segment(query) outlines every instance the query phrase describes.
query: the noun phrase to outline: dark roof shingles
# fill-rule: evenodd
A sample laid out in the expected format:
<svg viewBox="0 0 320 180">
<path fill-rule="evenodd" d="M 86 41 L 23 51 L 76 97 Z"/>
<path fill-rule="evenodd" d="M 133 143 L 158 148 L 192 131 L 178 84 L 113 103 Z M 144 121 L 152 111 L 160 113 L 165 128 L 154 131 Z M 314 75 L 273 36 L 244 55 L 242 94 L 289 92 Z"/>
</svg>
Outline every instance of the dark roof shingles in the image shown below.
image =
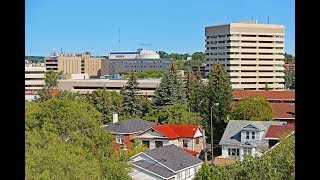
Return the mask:
<svg viewBox="0 0 320 180">
<path fill-rule="evenodd" d="M 169 145 L 145 151 L 144 154 L 148 155 L 149 156 L 163 164 L 169 168 L 175 171 L 176 171 L 204 162 L 198 158 L 194 156 L 193 156 L 181 148 L 177 146 L 172 144 L 173 145 Z"/>
<path fill-rule="evenodd" d="M 157 164 L 158 163 L 151 163 L 147 161 L 143 160 L 138 160 L 140 161 L 132 162 L 132 163 L 137 166 L 143 169 L 145 169 L 154 173 L 163 177 L 167 178 L 172 176 L 175 175 L 175 174 L 166 168 Z"/>
</svg>

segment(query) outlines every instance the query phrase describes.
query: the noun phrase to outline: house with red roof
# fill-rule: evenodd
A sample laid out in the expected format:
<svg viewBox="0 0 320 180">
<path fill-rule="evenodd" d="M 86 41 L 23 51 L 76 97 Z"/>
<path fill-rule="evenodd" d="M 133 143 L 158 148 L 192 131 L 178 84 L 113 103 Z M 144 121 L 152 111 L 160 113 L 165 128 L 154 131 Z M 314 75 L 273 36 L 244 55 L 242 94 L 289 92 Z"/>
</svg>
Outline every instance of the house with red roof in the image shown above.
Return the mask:
<svg viewBox="0 0 320 180">
<path fill-rule="evenodd" d="M 145 131 L 137 135 L 136 138 L 142 141 L 142 143 L 151 149 L 173 144 L 184 149 L 187 152 L 195 156 L 198 155 L 203 148 L 203 135 L 198 125 L 175 124 L 162 124 L 160 125 L 156 125 Z"/>
</svg>

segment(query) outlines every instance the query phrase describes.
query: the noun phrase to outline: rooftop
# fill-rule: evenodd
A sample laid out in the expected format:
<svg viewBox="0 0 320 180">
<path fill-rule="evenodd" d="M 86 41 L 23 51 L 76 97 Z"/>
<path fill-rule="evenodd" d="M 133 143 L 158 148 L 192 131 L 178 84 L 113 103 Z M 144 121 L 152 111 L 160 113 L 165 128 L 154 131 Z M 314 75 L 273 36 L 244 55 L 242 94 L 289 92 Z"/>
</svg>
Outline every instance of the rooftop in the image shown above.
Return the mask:
<svg viewBox="0 0 320 180">
<path fill-rule="evenodd" d="M 233 98 L 236 99 L 240 99 L 257 96 L 257 95 L 260 96 L 264 97 L 268 100 L 295 100 L 295 91 L 263 91 L 245 90 L 233 90 Z"/>
<path fill-rule="evenodd" d="M 177 138 L 180 137 L 188 137 L 192 138 L 196 135 L 195 134 L 199 127 L 198 125 L 194 125 L 178 124 L 160 124 L 162 125 L 157 125 L 153 127 L 152 128 L 171 139 Z"/>
<path fill-rule="evenodd" d="M 196 165 L 202 163 L 203 161 L 194 156 L 193 156 L 181 148 L 173 144 L 157 148 L 143 152 L 143 153 L 161 163 L 167 167 L 174 171 L 178 171 L 188 167 Z"/>
<path fill-rule="evenodd" d="M 270 103 L 275 114 L 275 119 L 295 119 L 295 103 Z"/>
<path fill-rule="evenodd" d="M 285 125 L 270 125 L 270 126 L 265 136 L 265 138 L 277 138 L 277 139 L 282 135 L 288 134 L 289 133 L 295 130 L 295 125 L 293 124 L 287 124 Z"/>
</svg>

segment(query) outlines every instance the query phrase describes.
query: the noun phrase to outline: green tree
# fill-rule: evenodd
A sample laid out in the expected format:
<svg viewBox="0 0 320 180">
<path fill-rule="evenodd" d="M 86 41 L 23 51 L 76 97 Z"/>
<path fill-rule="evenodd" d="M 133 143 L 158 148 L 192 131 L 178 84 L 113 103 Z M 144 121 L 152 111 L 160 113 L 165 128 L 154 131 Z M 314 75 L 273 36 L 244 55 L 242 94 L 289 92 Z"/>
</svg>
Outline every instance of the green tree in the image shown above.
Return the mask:
<svg viewBox="0 0 320 180">
<path fill-rule="evenodd" d="M 284 75 L 285 83 L 285 88 L 288 89 L 294 89 L 293 86 L 293 85 L 295 82 L 295 71 L 291 70 L 286 70 L 284 71 L 285 77 Z"/>
<path fill-rule="evenodd" d="M 271 105 L 264 97 L 260 97 L 258 96 L 256 97 L 251 97 L 243 99 L 233 105 L 232 106 L 230 115 L 231 119 L 240 120 L 264 121 L 270 121 L 274 120 L 274 113 Z"/>
<path fill-rule="evenodd" d="M 81 94 L 78 92 L 72 92 L 67 90 L 63 90 L 59 92 L 56 97 L 58 99 L 67 99 L 75 101 L 87 101 L 87 97 L 85 95 Z"/>
<path fill-rule="evenodd" d="M 43 88 L 39 90 L 38 89 L 38 94 L 40 97 L 40 101 L 44 101 L 50 99 L 51 99 L 51 91 L 58 86 L 58 80 L 62 78 L 63 73 L 62 71 L 58 72 L 54 72 L 51 68 L 50 70 L 45 72 L 45 84 Z"/>
<path fill-rule="evenodd" d="M 123 114 L 127 117 L 132 118 L 141 117 L 142 113 L 142 107 L 140 98 L 138 94 L 139 89 L 138 85 L 139 85 L 136 74 L 134 71 L 132 71 L 124 89 L 122 90 L 123 100 Z"/>
<path fill-rule="evenodd" d="M 202 52 L 196 52 L 192 54 L 192 60 L 205 60 L 205 54 Z"/>
<path fill-rule="evenodd" d="M 271 90 L 270 89 L 268 82 L 266 80 L 264 90 L 267 91 Z"/>
<path fill-rule="evenodd" d="M 162 51 L 155 51 L 159 54 L 160 58 L 168 58 L 168 54 L 166 52 Z"/>
<path fill-rule="evenodd" d="M 202 101 L 201 106 L 202 106 L 201 113 L 204 120 L 204 124 L 205 130 L 209 134 L 207 136 L 211 141 L 211 130 L 210 126 L 211 122 L 211 106 L 212 108 L 212 112 L 213 136 L 215 140 L 220 140 L 221 138 L 227 123 L 227 118 L 229 114 L 230 110 L 230 105 L 232 101 L 232 92 L 229 78 L 226 73 L 226 72 L 220 64 L 219 61 L 213 65 L 213 68 L 209 75 L 209 79 L 205 93 L 207 97 Z M 219 106 L 214 106 L 214 103 L 219 103 Z"/>
<path fill-rule="evenodd" d="M 189 105 L 193 111 L 197 112 L 201 112 L 202 109 L 201 104 L 206 98 L 207 94 L 206 93 L 206 85 L 203 80 L 202 75 L 201 77 L 200 67 L 198 67 L 197 73 L 196 73 L 194 82 L 193 86 L 191 86 L 189 102 Z"/>
<path fill-rule="evenodd" d="M 137 74 L 137 78 L 159 78 L 163 77 L 165 73 L 163 72 L 165 71 L 157 70 L 145 70 L 141 72 L 138 72 Z"/>
<path fill-rule="evenodd" d="M 135 139 L 130 147 L 129 149 L 128 147 L 128 156 L 130 157 L 146 150 L 148 150 L 148 147 L 146 145 L 142 144 L 143 143 L 139 140 Z"/>
<path fill-rule="evenodd" d="M 284 60 L 286 64 L 290 64 L 291 63 L 295 64 L 295 57 L 290 54 L 286 53 L 284 55 L 285 60 L 284 58 Z"/>
<path fill-rule="evenodd" d="M 25 152 L 26 159 L 25 163 L 26 169 L 26 179 L 115 179 L 111 177 L 122 177 L 119 179 L 126 179 L 130 178 L 128 174 L 131 168 L 127 165 L 127 160 L 114 156 L 114 151 L 111 145 L 112 139 L 111 135 L 106 131 L 101 130 L 103 115 L 87 102 L 81 101 L 75 101 L 68 99 L 57 99 L 57 98 L 42 102 L 33 102 L 28 105 L 25 112 L 25 130 L 26 140 L 25 144 L 26 154 Z"/>
<path fill-rule="evenodd" d="M 142 112 L 142 116 L 146 116 L 144 115 L 152 110 L 152 106 L 151 101 L 148 97 L 147 94 L 143 95 L 141 98 Z"/>
<path fill-rule="evenodd" d="M 187 104 L 182 104 L 176 103 L 176 104 L 164 106 L 161 110 L 157 111 L 157 110 L 152 111 L 144 116 L 144 119 L 155 122 L 170 124 L 192 124 L 199 125 L 202 119 L 199 113 L 193 112 L 190 111 L 190 109 Z"/>
<path fill-rule="evenodd" d="M 208 164 L 204 163 L 203 163 L 200 169 L 196 174 L 194 180 L 212 180 L 212 169 Z"/>
<path fill-rule="evenodd" d="M 155 96 L 153 99 L 153 105 L 157 108 L 161 108 L 166 105 L 170 105 L 174 103 L 183 103 L 187 102 L 185 88 L 181 79 L 177 74 L 177 68 L 175 63 L 171 63 L 169 70 L 161 81 L 159 87 L 156 88 L 155 92 Z"/>
<path fill-rule="evenodd" d="M 101 113 L 102 113 L 104 121 L 104 124 L 108 124 L 111 120 L 112 122 L 112 114 L 116 109 L 113 104 L 112 98 L 110 92 L 108 91 L 107 90 L 105 86 L 103 86 L 103 89 L 98 89 L 93 91 L 91 95 L 89 97 L 89 102 Z"/>
</svg>

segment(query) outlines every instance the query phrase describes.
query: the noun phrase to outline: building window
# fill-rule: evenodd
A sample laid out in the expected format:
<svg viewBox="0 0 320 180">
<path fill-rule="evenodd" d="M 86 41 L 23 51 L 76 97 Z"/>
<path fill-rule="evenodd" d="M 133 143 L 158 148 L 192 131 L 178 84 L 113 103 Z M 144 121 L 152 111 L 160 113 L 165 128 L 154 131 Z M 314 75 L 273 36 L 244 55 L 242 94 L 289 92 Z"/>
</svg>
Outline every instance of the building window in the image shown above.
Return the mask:
<svg viewBox="0 0 320 180">
<path fill-rule="evenodd" d="M 149 148 L 150 146 L 150 142 L 146 140 L 143 140 L 142 143 L 143 144 Z"/>
<path fill-rule="evenodd" d="M 252 148 L 243 148 L 243 153 L 246 154 L 252 154 Z"/>
<path fill-rule="evenodd" d="M 239 149 L 233 148 L 228 148 L 228 155 L 231 156 L 239 156 Z"/>
<path fill-rule="evenodd" d="M 190 169 L 187 169 L 186 172 L 186 178 L 190 177 Z"/>
<path fill-rule="evenodd" d="M 199 139 L 201 138 L 197 137 L 196 140 L 196 144 L 199 144 Z"/>
<path fill-rule="evenodd" d="M 249 139 L 249 131 L 246 131 L 246 139 Z"/>
<path fill-rule="evenodd" d="M 124 135 L 123 134 L 120 134 L 116 135 L 116 143 L 121 144 L 125 143 L 124 142 Z"/>
<path fill-rule="evenodd" d="M 186 147 L 187 149 L 188 145 L 188 140 L 183 140 L 183 147 Z"/>
<path fill-rule="evenodd" d="M 255 132 L 252 132 L 252 139 L 255 139 Z"/>
<path fill-rule="evenodd" d="M 163 145 L 163 141 L 155 141 L 155 144 L 156 148 L 164 146 Z"/>
</svg>

